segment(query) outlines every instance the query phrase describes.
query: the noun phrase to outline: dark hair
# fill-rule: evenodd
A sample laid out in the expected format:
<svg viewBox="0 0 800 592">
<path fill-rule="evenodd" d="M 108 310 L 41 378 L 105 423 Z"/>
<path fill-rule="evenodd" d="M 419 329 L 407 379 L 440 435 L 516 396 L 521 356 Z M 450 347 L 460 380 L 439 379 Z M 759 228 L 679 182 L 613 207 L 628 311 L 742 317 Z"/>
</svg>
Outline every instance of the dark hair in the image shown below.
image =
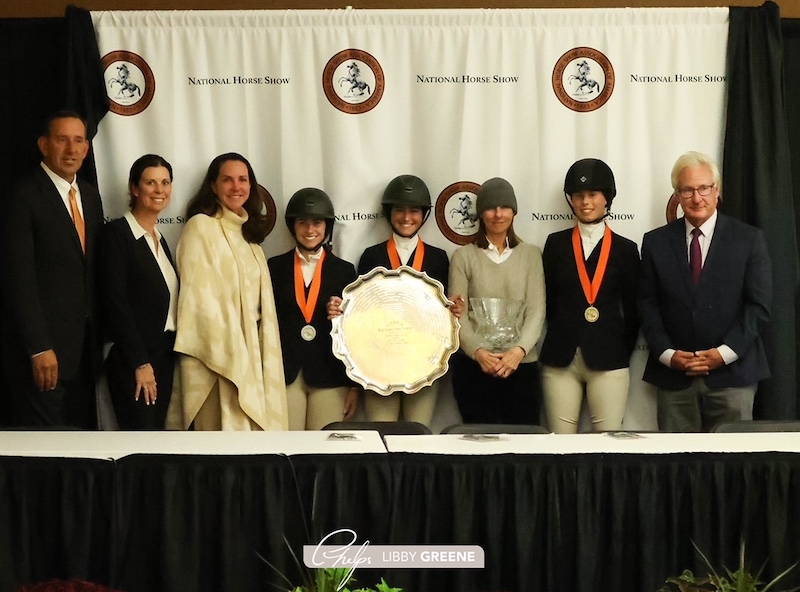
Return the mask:
<svg viewBox="0 0 800 592">
<path fill-rule="evenodd" d="M 479 216 L 479 229 L 475 236 L 474 242 L 479 248 L 486 249 L 489 247 L 489 241 L 486 235 L 485 226 L 482 218 Z M 514 233 L 513 220 L 507 232 L 508 244 L 509 248 L 515 248 L 522 240 Z"/>
<path fill-rule="evenodd" d="M 86 119 L 77 112 L 69 110 L 60 110 L 50 114 L 43 122 L 40 132 L 40 137 L 49 137 L 51 132 L 51 128 L 54 121 L 61 119 L 75 118 L 81 121 L 88 134 L 88 125 Z"/>
<path fill-rule="evenodd" d="M 171 164 L 162 157 L 154 154 L 146 154 L 137 159 L 132 165 L 129 174 L 128 184 L 129 196 L 129 205 L 130 209 L 134 209 L 137 199 L 132 190 L 133 187 L 138 185 L 141 180 L 142 175 L 145 169 L 153 167 L 163 167 L 168 170 L 170 181 L 173 181 L 173 170 Z"/>
<path fill-rule="evenodd" d="M 269 228 L 264 202 L 258 190 L 258 184 L 252 167 L 247 159 L 240 154 L 231 152 L 217 156 L 210 164 L 208 170 L 199 190 L 187 205 L 187 219 L 199 213 L 214 217 L 221 210 L 222 206 L 217 196 L 212 189 L 212 184 L 218 179 L 222 165 L 229 161 L 238 161 L 244 163 L 247 167 L 250 184 L 250 194 L 243 207 L 248 214 L 248 220 L 242 225 L 242 232 L 245 240 L 251 243 L 259 244 L 263 242 L 268 232 Z"/>
</svg>

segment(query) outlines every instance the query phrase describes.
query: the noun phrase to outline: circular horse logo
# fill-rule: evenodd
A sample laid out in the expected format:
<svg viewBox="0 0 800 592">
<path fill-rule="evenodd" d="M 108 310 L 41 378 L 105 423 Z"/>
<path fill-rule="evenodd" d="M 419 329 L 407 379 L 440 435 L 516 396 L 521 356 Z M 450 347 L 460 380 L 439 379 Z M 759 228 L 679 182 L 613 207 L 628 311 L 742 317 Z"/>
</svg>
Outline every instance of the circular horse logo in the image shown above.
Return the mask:
<svg viewBox="0 0 800 592">
<path fill-rule="evenodd" d="M 118 50 L 106 54 L 102 59 L 106 92 L 110 101 L 109 108 L 113 113 L 124 116 L 131 116 L 139 114 L 147 108 L 152 101 L 155 91 L 155 78 L 151 69 L 145 60 L 133 52 Z"/>
<path fill-rule="evenodd" d="M 463 245 L 473 242 L 479 227 L 476 205 L 477 191 L 481 185 L 468 181 L 462 181 L 451 184 L 442 191 L 437 199 L 435 213 L 437 225 L 444 236 L 454 244 Z"/>
<path fill-rule="evenodd" d="M 589 112 L 601 108 L 609 99 L 613 91 L 615 82 L 614 71 L 611 63 L 606 56 L 596 49 L 585 47 L 578 47 L 564 53 L 555 65 L 552 76 L 552 85 L 555 93 L 560 102 L 568 108 L 577 112 Z"/>
<path fill-rule="evenodd" d="M 265 205 L 266 223 L 267 221 L 267 236 L 271 233 L 275 225 L 277 217 L 277 208 L 273 198 L 266 188 L 259 184 L 257 184 L 257 190 Z"/>
<path fill-rule="evenodd" d="M 384 90 L 384 74 L 379 62 L 369 53 L 356 49 L 347 49 L 336 54 L 329 60 L 324 69 L 322 80 L 324 92 L 330 103 L 340 111 L 350 114 L 361 114 L 372 110 L 381 100 Z"/>
</svg>

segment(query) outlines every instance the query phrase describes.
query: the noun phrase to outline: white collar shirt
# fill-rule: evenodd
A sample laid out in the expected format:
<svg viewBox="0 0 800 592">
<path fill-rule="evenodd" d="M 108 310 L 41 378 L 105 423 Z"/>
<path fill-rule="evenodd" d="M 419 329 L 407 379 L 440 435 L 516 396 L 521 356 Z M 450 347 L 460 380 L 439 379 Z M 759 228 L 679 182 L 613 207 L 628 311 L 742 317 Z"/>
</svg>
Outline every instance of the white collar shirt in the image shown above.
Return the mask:
<svg viewBox="0 0 800 592">
<path fill-rule="evenodd" d="M 706 259 L 715 229 L 719 213 L 715 210 L 711 216 L 702 224 L 698 227 L 702 233 L 698 238 L 701 250 L 702 258 L 702 263 L 705 264 Z M 693 238 L 692 232 L 694 228 L 689 221 L 684 218 L 685 225 L 687 252 L 687 262 L 689 257 L 689 247 Z"/>
<path fill-rule="evenodd" d="M 409 260 L 412 254 L 416 249 L 420 240 L 418 235 L 416 234 L 412 237 L 402 237 L 393 232 L 395 244 L 400 261 L 402 265 L 410 265 Z"/>
<path fill-rule="evenodd" d="M 323 252 L 323 247 L 320 247 L 315 253 L 307 254 L 296 247 L 295 251 L 299 257 L 301 269 L 304 281 L 304 285 L 307 287 L 311 284 L 315 272 Z"/>
<path fill-rule="evenodd" d="M 578 221 L 578 226 L 582 244 L 584 259 L 587 260 L 593 251 L 603 238 L 606 228 L 606 224 L 603 222 L 592 224 L 586 224 Z"/>
<path fill-rule="evenodd" d="M 495 263 L 500 264 L 507 260 L 511 255 L 513 249 L 509 246 L 508 237 L 505 238 L 505 248 L 502 253 L 498 249 L 494 244 L 490 242 L 487 248 L 483 249 L 483 251 L 489 259 Z"/>
<path fill-rule="evenodd" d="M 177 299 L 179 282 L 174 268 L 167 257 L 165 249 L 160 246 L 161 235 L 157 228 L 154 228 L 155 237 L 144 229 L 136 219 L 132 212 L 128 211 L 124 216 L 129 226 L 134 237 L 137 241 L 144 237 L 146 242 L 158 265 L 169 291 L 170 296 L 168 313 L 164 329 L 166 331 L 176 331 L 177 306 Z"/>
<path fill-rule="evenodd" d="M 42 168 L 54 184 L 70 217 L 72 218 L 72 211 L 69 202 L 69 193 L 70 187 L 75 188 L 75 193 L 77 205 L 82 217 L 84 214 L 80 190 L 77 181 L 77 176 L 71 183 L 54 173 L 43 161 L 40 163 Z"/>
</svg>

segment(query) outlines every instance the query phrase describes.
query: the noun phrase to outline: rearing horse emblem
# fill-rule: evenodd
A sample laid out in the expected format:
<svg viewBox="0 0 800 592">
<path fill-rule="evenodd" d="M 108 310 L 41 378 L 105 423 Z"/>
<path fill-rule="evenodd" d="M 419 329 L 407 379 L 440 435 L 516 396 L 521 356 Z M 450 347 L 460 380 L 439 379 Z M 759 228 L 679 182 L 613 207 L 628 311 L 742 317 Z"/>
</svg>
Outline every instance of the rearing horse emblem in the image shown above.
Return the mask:
<svg viewBox="0 0 800 592">
<path fill-rule="evenodd" d="M 356 62 L 351 62 L 347 67 L 348 75 L 339 79 L 339 85 L 341 86 L 344 81 L 351 85 L 346 94 L 354 96 L 362 96 L 366 93 L 368 96 L 371 92 L 369 85 L 365 81 L 360 80 L 361 74 L 360 68 Z"/>
<path fill-rule="evenodd" d="M 126 63 L 118 65 L 117 68 L 118 78 L 112 78 L 109 82 L 109 86 L 113 88 L 115 82 L 120 87 L 117 95 L 119 97 L 123 97 L 130 98 L 137 94 L 141 96 L 141 90 L 138 85 L 130 81 L 130 71 Z"/>
<path fill-rule="evenodd" d="M 454 228 L 470 228 L 474 227 L 477 221 L 478 217 L 473 206 L 472 200 L 469 194 L 465 193 L 458 198 L 459 202 L 458 207 L 451 208 L 450 213 L 451 217 L 460 217 L 460 219 Z"/>
<path fill-rule="evenodd" d="M 576 80 L 580 83 L 575 90 L 574 95 L 584 95 L 595 91 L 600 92 L 600 87 L 598 82 L 590 77 L 591 67 L 585 59 L 576 64 L 578 75 L 569 75 L 568 82 L 571 83 Z"/>
</svg>

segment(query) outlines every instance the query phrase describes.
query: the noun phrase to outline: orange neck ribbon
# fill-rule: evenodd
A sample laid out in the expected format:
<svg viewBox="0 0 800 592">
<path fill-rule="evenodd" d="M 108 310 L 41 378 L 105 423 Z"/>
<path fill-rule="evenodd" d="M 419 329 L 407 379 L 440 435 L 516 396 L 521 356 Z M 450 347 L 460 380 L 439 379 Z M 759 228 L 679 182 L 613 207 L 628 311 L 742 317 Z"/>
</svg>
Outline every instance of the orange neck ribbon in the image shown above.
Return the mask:
<svg viewBox="0 0 800 592">
<path fill-rule="evenodd" d="M 295 251 L 294 272 L 294 284 L 296 301 L 307 323 L 311 323 L 314 311 L 318 301 L 321 285 L 321 280 L 322 268 L 326 253 L 324 247 L 316 267 L 310 286 L 309 294 L 307 300 L 305 293 L 305 285 L 302 271 L 300 255 Z"/>
<path fill-rule="evenodd" d="M 591 283 L 589 279 L 583 252 L 580 231 L 577 225 L 573 229 L 572 238 L 573 250 L 580 280 L 588 305 L 593 306 L 602 283 L 606 270 L 608 262 L 612 240 L 612 233 L 607 224 L 606 226 L 598 264 Z"/>
<path fill-rule="evenodd" d="M 392 236 L 387 243 L 387 249 L 392 268 L 396 270 L 401 266 L 400 260 L 394 237 Z M 415 251 L 415 255 L 411 267 L 417 271 L 422 271 L 422 266 L 424 255 L 425 246 L 422 240 L 418 240 L 418 245 Z"/>
</svg>

